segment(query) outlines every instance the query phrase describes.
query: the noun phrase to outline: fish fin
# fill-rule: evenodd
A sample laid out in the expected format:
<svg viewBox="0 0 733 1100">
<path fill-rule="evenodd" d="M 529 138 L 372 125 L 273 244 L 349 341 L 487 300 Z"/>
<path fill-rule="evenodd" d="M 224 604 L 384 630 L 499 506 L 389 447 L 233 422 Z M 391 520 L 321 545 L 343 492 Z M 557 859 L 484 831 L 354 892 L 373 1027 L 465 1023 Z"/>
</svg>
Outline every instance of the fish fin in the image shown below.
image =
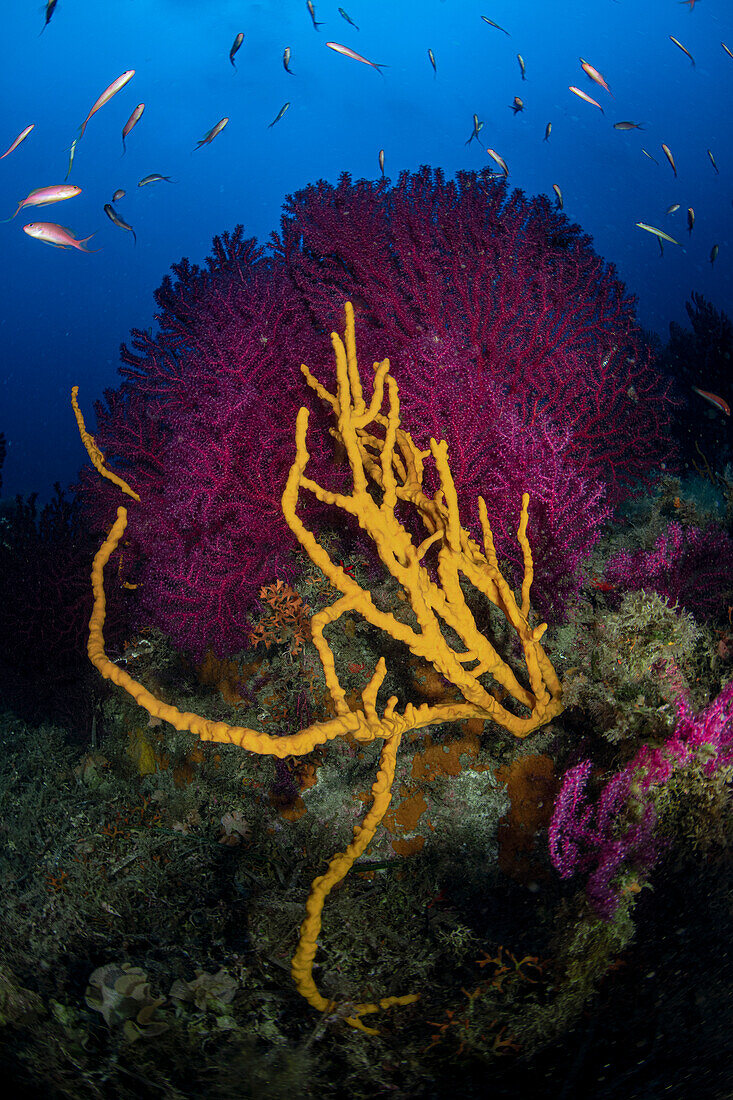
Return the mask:
<svg viewBox="0 0 733 1100">
<path fill-rule="evenodd" d="M 78 239 L 76 243 L 77 246 L 80 246 L 91 239 L 95 234 L 91 234 L 84 238 Z M 92 254 L 102 251 L 102 249 L 91 250 L 89 249 L 79 247 L 79 250 Z M 65 247 L 75 247 L 73 246 L 62 246 Z"/>
</svg>

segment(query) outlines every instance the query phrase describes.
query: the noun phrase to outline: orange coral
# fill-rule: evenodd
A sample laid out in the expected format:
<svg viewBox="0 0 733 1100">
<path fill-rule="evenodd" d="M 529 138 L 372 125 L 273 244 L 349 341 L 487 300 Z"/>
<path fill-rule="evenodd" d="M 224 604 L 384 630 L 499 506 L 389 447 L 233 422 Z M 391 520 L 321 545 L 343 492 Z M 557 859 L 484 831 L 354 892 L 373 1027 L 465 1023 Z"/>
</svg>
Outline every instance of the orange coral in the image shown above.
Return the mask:
<svg viewBox="0 0 733 1100">
<path fill-rule="evenodd" d="M 252 629 L 249 636 L 252 646 L 262 641 L 267 649 L 273 644 L 289 642 L 291 655 L 297 655 L 310 636 L 310 625 L 311 609 L 289 585 L 278 579 L 276 582 L 261 589 L 260 596 L 271 608 L 272 614 L 264 616 Z"/>
</svg>

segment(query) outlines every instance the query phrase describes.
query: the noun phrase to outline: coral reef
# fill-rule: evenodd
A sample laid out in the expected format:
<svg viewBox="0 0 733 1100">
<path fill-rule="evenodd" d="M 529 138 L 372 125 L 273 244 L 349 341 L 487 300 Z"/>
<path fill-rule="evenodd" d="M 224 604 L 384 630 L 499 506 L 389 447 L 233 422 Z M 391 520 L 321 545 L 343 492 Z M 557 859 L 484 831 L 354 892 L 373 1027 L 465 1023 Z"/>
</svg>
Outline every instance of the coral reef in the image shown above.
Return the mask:
<svg viewBox="0 0 733 1100">
<path fill-rule="evenodd" d="M 606 580 L 620 590 L 639 589 L 653 590 L 673 605 L 678 604 L 702 620 L 720 617 L 725 611 L 726 602 L 733 594 L 733 541 L 722 527 L 712 524 L 705 528 L 672 522 L 655 540 L 653 548 L 618 552 L 609 557 L 605 571 Z"/>
<path fill-rule="evenodd" d="M 671 828 L 658 818 L 666 811 L 669 815 L 669 787 L 672 782 L 683 783 L 700 768 L 706 777 L 720 777 L 723 787 L 728 788 L 733 758 L 733 681 L 701 712 L 694 713 L 687 697 L 677 688 L 675 707 L 677 720 L 672 736 L 659 746 L 643 745 L 625 768 L 603 784 L 598 800 L 591 804 L 585 791 L 593 768 L 589 759 L 568 770 L 555 803 L 550 829 L 550 850 L 553 863 L 563 878 L 590 871 L 585 891 L 596 914 L 605 919 L 614 918 L 624 893 L 637 892 L 646 882 L 664 847 L 663 834 Z"/>
<path fill-rule="evenodd" d="M 397 184 L 352 180 L 344 173 L 336 187 L 321 181 L 289 198 L 273 247 L 318 326 L 334 327 L 344 296 L 354 301 L 359 316 L 361 345 L 368 357 L 379 358 L 388 347 L 405 402 L 413 412 L 415 439 L 424 448 L 429 437 L 446 438 L 454 461 L 454 478 L 462 511 L 471 528 L 477 523 L 476 500 L 479 492 L 491 501 L 496 530 L 508 544 L 518 493 L 531 479 L 537 516 L 535 545 L 538 559 L 535 598 L 542 614 L 559 613 L 577 582 L 577 566 L 593 545 L 608 511 L 639 477 L 649 477 L 656 465 L 668 458 L 671 405 L 666 385 L 653 366 L 628 297 L 614 270 L 592 252 L 590 241 L 542 196 L 528 199 L 488 173 L 461 172 L 449 182 L 439 170 L 402 174 Z"/>
<path fill-rule="evenodd" d="M 336 416 L 335 437 L 347 454 L 354 490 L 346 495 L 323 487 L 305 473 L 310 457 L 306 444 L 308 408 L 299 409 L 295 432 L 296 454 L 281 502 L 286 521 L 314 564 L 342 596 L 310 619 L 310 628 L 337 717 L 284 736 L 211 721 L 161 701 L 106 656 L 103 632 L 105 613 L 104 568 L 124 534 L 128 515 L 123 507 L 96 557 L 91 571 L 95 602 L 90 622 L 89 657 L 104 677 L 123 688 L 154 717 L 197 734 L 202 740 L 236 745 L 262 755 L 297 756 L 345 735 L 361 743 L 382 741 L 377 775 L 372 787 L 372 804 L 346 850 L 332 858 L 326 872 L 313 880 L 291 972 L 300 993 L 321 1012 L 332 1012 L 336 1006 L 317 989 L 312 973 L 324 900 L 368 847 L 389 806 L 402 734 L 435 723 L 481 718 L 490 720 L 522 738 L 563 711 L 560 682 L 540 643 L 547 626 L 530 624 L 530 595 L 534 564 L 527 536 L 529 494 L 524 494 L 518 536 L 525 566 L 519 603 L 500 571 L 484 499 L 479 497 L 484 553 L 461 526 L 446 443 L 431 438 L 429 451 L 421 451 L 401 427 L 399 392 L 387 359 L 376 366 L 371 396 L 367 404 L 357 363 L 353 306 L 347 302 L 345 340 L 331 333 L 337 368 L 337 392 L 331 393 L 303 366 L 306 381 Z M 381 655 L 358 704 L 349 704 L 335 665 L 335 655 L 325 630 L 353 611 L 428 663 L 458 690 L 458 701 L 407 706 L 400 713 L 396 694 L 390 697 L 382 714 L 377 711 L 377 696 L 388 669 Z M 411 611 L 408 621 L 376 606 L 371 594 L 333 560 L 297 512 L 301 489 L 359 519 L 389 574 L 396 580 Z M 478 628 L 461 585 L 462 577 L 504 620 L 522 648 L 527 684 Z M 81 435 L 96 469 L 136 501 L 139 495 L 105 467 L 100 450 L 86 429 L 73 390 L 72 399 Z M 394 1005 L 412 1003 L 418 996 L 411 994 L 353 1005 L 345 1022 L 367 1031 L 360 1017 Z M 438 471 L 440 490 L 430 499 L 423 491 L 424 460 L 431 456 Z M 417 546 L 398 516 L 414 509 L 425 535 Z M 434 557 L 434 582 L 423 561 L 430 551 Z M 387 390 L 388 414 L 381 412 Z"/>
<path fill-rule="evenodd" d="M 122 346 L 122 385 L 97 404 L 97 437 L 109 467 L 132 479 L 147 507 L 127 533 L 124 575 L 139 586 L 134 598 L 140 623 L 152 621 L 197 660 L 211 647 L 222 658 L 245 648 L 259 589 L 278 576 L 285 581 L 292 573 L 291 552 L 297 546 L 282 517 L 279 502 L 292 457 L 291 424 L 300 405 L 298 363 L 307 345 L 315 345 L 311 325 L 284 277 L 252 240 L 243 240 L 241 227 L 214 240 L 214 250 L 204 271 L 183 259 L 156 292 L 158 335 L 134 330 L 131 348 Z M 82 475 L 82 495 L 91 526 L 104 527 L 117 502 L 103 484 Z"/>
<path fill-rule="evenodd" d="M 590 240 L 542 197 L 529 200 L 486 173 L 460 173 L 454 182 L 426 168 L 403 175 L 395 186 L 343 178 L 335 188 L 323 182 L 288 199 L 280 231 L 266 252 L 238 228 L 217 238 L 204 270 L 182 259 L 156 293 L 158 332 L 134 331 L 130 347 L 122 347 L 122 385 L 97 406 L 96 436 L 109 468 L 131 479 L 146 502 L 145 513 L 127 530 L 125 577 L 140 586 L 132 597 L 140 623 L 152 621 L 198 661 L 210 646 L 221 657 L 245 648 L 259 588 L 275 579 L 292 580 L 295 543 L 278 509 L 289 463 L 288 424 L 299 407 L 297 365 L 306 355 L 317 364 L 327 356 L 327 333 L 340 325 L 344 298 L 355 301 L 365 356 L 376 362 L 389 350 L 418 445 L 426 449 L 430 436 L 447 439 L 461 514 L 474 538 L 480 537 L 477 496 L 489 500 L 494 528 L 513 583 L 518 583 L 524 563 L 513 539 L 523 488 L 533 485 L 533 538 L 537 559 L 534 599 L 541 614 L 558 616 L 579 583 L 578 568 L 597 539 L 611 508 L 639 477 L 650 477 L 669 452 L 670 401 L 634 319 L 633 304 L 613 270 L 591 250 Z M 94 531 L 106 530 L 115 505 L 109 489 L 83 474 L 81 490 Z M 333 467 L 320 446 L 311 457 L 315 472 Z"/>
</svg>

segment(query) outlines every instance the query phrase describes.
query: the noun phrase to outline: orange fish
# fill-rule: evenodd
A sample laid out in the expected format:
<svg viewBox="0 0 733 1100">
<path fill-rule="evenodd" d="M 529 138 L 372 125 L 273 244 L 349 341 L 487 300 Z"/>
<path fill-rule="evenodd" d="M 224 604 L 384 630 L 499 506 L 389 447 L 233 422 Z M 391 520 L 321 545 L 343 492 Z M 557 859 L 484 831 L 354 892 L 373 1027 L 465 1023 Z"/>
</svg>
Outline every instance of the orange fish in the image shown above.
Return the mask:
<svg viewBox="0 0 733 1100">
<path fill-rule="evenodd" d="M 33 238 L 53 246 L 63 248 L 71 247 L 83 252 L 89 253 L 101 250 L 91 250 L 81 247 L 85 242 L 91 239 L 93 234 L 81 239 L 75 238 L 71 231 L 64 227 L 55 223 L 48 223 L 40 222 L 26 224 L 23 228 L 24 232 Z"/>
<path fill-rule="evenodd" d="M 730 416 L 731 412 L 729 404 L 721 397 L 708 391 L 705 391 L 693 385 L 693 390 L 716 408 L 727 416 Z"/>
<path fill-rule="evenodd" d="M 34 127 L 35 124 L 29 124 L 15 139 L 7 150 L 0 158 L 1 159 L 13 152 L 30 133 Z"/>
<path fill-rule="evenodd" d="M 598 102 L 576 86 L 569 86 L 569 90 L 583 100 L 588 103 L 597 107 L 603 113 L 603 109 Z"/>
<path fill-rule="evenodd" d="M 14 214 L 4 221 L 11 221 L 24 206 L 43 206 L 75 197 L 81 194 L 82 189 L 77 186 L 64 184 L 62 185 L 54 185 L 36 189 L 20 202 Z"/>
<path fill-rule="evenodd" d="M 581 57 L 580 59 L 581 67 L 589 78 L 604 89 L 610 94 L 612 94 L 605 80 L 598 70 L 596 69 Z"/>
<path fill-rule="evenodd" d="M 85 130 L 87 124 L 93 115 L 103 106 L 119 91 L 127 84 L 135 74 L 135 70 L 128 70 L 122 74 L 108 86 L 95 102 L 86 118 L 80 128 L 79 140 L 83 137 Z"/>
<path fill-rule="evenodd" d="M 128 119 L 123 129 L 122 133 L 123 155 L 126 150 L 125 144 L 126 138 L 137 123 L 143 114 L 145 107 L 145 103 L 140 103 L 135 108 Z"/>
<path fill-rule="evenodd" d="M 331 49 L 353 60 L 358 61 L 374 68 L 381 73 L 381 69 L 386 66 L 382 63 L 378 64 L 370 61 L 348 47 L 334 42 L 326 42 L 326 46 Z"/>
</svg>

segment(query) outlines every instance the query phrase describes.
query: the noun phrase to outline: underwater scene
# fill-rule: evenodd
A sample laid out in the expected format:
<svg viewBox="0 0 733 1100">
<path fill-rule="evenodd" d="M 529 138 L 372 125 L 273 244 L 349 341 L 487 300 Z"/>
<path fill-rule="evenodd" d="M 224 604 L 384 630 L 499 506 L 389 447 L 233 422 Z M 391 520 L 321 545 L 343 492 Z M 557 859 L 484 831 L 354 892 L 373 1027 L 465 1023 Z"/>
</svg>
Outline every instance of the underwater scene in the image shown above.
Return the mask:
<svg viewBox="0 0 733 1100">
<path fill-rule="evenodd" d="M 733 5 L 730 0 L 345 0 L 13 0 L 4 6 L 0 159 L 2 380 L 0 398 L 0 1076 L 11 1098 L 250 1100 L 488 1097 L 729 1100 L 733 1095 L 733 151 Z"/>
</svg>

